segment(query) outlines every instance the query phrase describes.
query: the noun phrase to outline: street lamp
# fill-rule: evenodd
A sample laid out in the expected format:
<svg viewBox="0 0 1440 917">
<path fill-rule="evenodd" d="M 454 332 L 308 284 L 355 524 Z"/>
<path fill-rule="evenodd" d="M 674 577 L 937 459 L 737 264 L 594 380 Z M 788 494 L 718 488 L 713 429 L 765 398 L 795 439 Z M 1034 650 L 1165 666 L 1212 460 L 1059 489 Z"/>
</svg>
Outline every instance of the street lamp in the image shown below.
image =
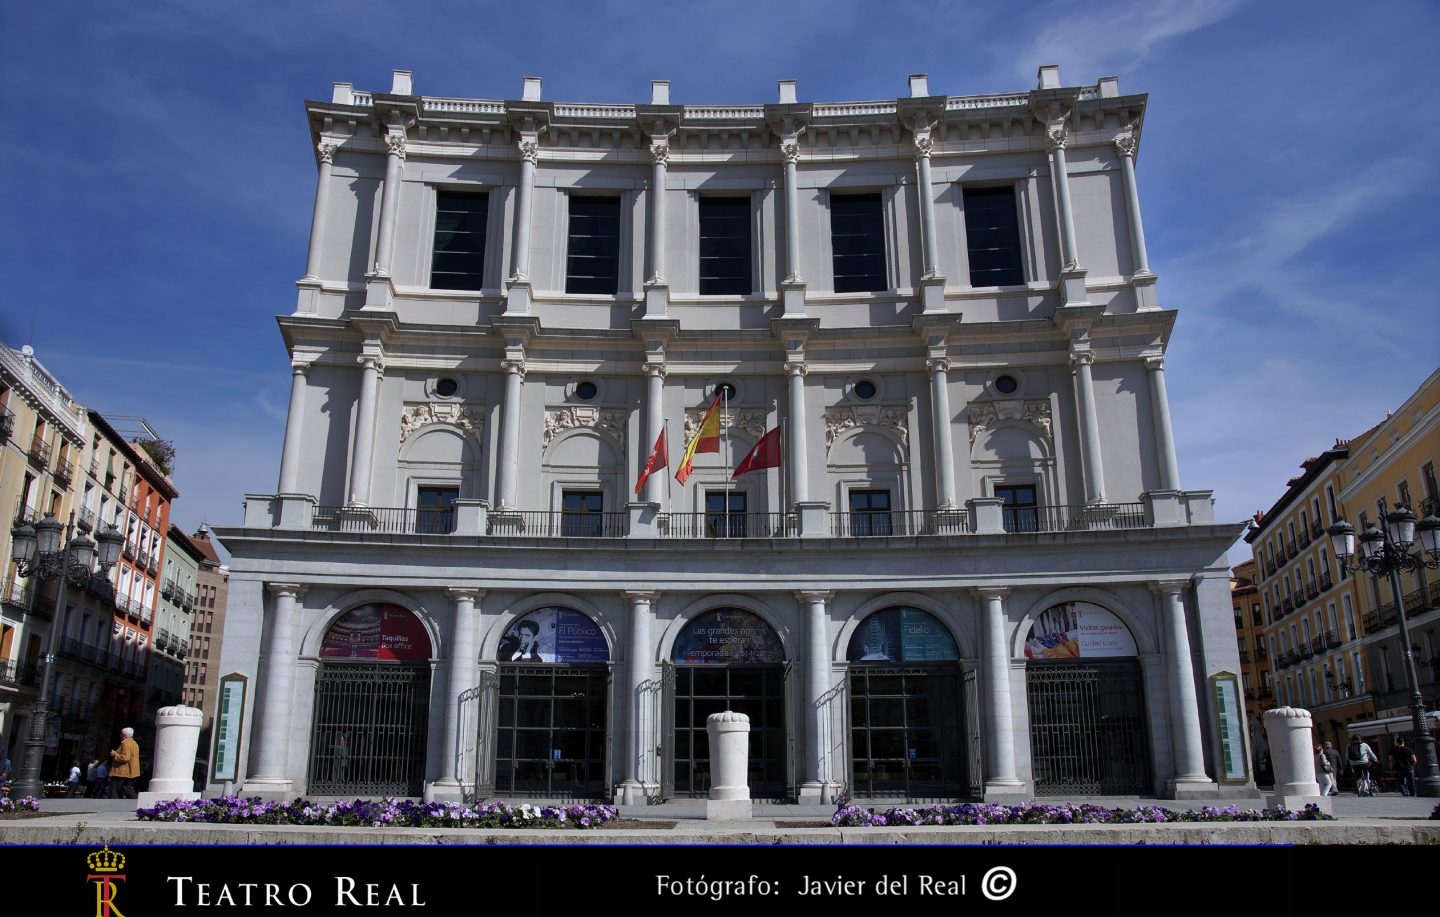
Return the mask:
<svg viewBox="0 0 1440 917">
<path fill-rule="evenodd" d="M 83 585 L 90 580 L 98 556 L 100 574 L 105 575 L 117 562 L 124 539 L 112 524 L 97 536 L 99 544 L 82 534 L 73 538 L 74 512 L 64 527 L 49 514 L 33 526 L 27 524 L 13 529 L 11 559 L 16 564 L 18 576 L 42 580 L 58 580 L 42 679 L 33 714 L 18 779 L 14 783 L 13 792 L 18 797 L 44 795 L 41 773 L 51 692 L 67 584 Z"/>
<path fill-rule="evenodd" d="M 1406 670 L 1410 685 L 1412 726 L 1419 762 L 1417 792 L 1420 797 L 1440 798 L 1440 766 L 1437 762 L 1435 741 L 1427 727 L 1420 685 L 1401 592 L 1399 576 L 1401 572 L 1440 568 L 1440 519 L 1431 513 L 1417 523 L 1415 515 L 1408 507 L 1402 506 L 1385 515 L 1383 530 L 1369 524 L 1359 538 L 1360 554 L 1356 553 L 1356 537 L 1354 527 L 1342 520 L 1328 528 L 1333 550 L 1344 569 L 1351 572 L 1364 571 L 1377 578 L 1388 577 L 1397 612 Z"/>
</svg>

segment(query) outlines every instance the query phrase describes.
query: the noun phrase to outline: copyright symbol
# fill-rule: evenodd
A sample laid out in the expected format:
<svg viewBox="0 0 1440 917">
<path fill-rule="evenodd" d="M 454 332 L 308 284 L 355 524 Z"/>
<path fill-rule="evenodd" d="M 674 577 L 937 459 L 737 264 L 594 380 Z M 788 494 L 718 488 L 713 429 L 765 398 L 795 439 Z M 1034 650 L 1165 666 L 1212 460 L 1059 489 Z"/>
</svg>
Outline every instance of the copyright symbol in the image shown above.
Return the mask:
<svg viewBox="0 0 1440 917">
<path fill-rule="evenodd" d="M 1002 866 L 992 868 L 986 872 L 981 881 L 981 890 L 985 897 L 994 901 L 999 901 L 1007 898 L 1014 892 L 1016 885 L 1016 874 L 1012 869 Z"/>
</svg>

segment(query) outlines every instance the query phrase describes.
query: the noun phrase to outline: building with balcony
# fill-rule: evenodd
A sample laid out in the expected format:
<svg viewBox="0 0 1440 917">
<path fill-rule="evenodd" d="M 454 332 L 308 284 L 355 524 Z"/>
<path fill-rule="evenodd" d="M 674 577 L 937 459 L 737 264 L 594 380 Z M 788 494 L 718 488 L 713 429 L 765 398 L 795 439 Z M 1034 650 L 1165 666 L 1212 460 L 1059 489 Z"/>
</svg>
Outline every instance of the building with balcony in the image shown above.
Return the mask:
<svg viewBox="0 0 1440 917">
<path fill-rule="evenodd" d="M 1302 473 L 1289 481 L 1285 492 L 1268 511 L 1258 514 L 1245 539 L 1252 547 L 1275 683 L 1274 706 L 1287 705 L 1310 709 L 1319 739 L 1345 744 L 1352 725 L 1407 714 L 1411 690 L 1403 662 L 1396 607 L 1388 582 L 1366 575 L 1347 574 L 1334 556 L 1327 530 L 1333 522 L 1345 518 L 1362 531 L 1368 523 L 1383 524 L 1383 515 L 1402 503 L 1421 517 L 1437 511 L 1436 461 L 1440 451 L 1440 374 L 1438 370 L 1394 413 L 1356 438 L 1338 440 L 1330 450 L 1302 462 Z M 1421 569 L 1402 576 L 1402 596 L 1410 621 L 1412 651 L 1420 665 L 1422 695 L 1430 708 L 1440 702 L 1440 662 L 1435 662 L 1440 643 L 1440 577 Z"/>
<path fill-rule="evenodd" d="M 1034 90 L 987 96 L 936 95 L 918 74 L 903 98 L 859 103 L 804 102 L 788 80 L 772 104 L 678 105 L 659 81 L 646 104 L 546 102 L 535 78 L 511 101 L 421 96 L 404 70 L 386 93 L 337 84 L 330 100 L 306 103 L 318 171 L 310 249 L 294 310 L 278 319 L 293 372 L 277 492 L 247 495 L 243 524 L 215 530 L 232 556 L 214 780 L 236 780 L 247 794 L 653 800 L 706 795 L 711 781 L 706 716 L 727 709 L 749 716 L 750 791 L 756 799 L 989 799 L 1086 794 L 1240 796 L 1253 793 L 1237 646 L 1225 607 L 1228 548 L 1244 525 L 1215 521 L 1211 492 L 1181 488 L 1163 367 L 1176 312 L 1161 305 L 1145 249 L 1135 172 L 1147 97 L 1122 94 L 1115 79 L 1068 87 L 1046 66 Z M 696 436 L 712 447 L 677 481 L 683 451 Z M 734 475 L 752 453 L 762 470 Z"/>
<path fill-rule="evenodd" d="M 172 523 L 167 529 L 161 555 L 161 582 L 155 607 L 154 625 L 150 635 L 150 660 L 147 672 L 146 726 L 153 731 L 155 713 L 162 707 L 178 705 L 186 702 L 184 686 L 187 679 L 193 617 L 195 613 L 200 569 L 208 557 L 184 532 Z"/>
<path fill-rule="evenodd" d="M 1257 765 L 1258 757 L 1266 748 L 1262 716 L 1264 711 L 1274 706 L 1270 658 L 1265 632 L 1266 624 L 1253 560 L 1246 560 L 1232 569 L 1231 600 L 1241 672 L 1241 682 L 1247 721 L 1250 730 L 1251 752 Z"/>
<path fill-rule="evenodd" d="M 224 627 L 224 615 L 228 592 L 228 569 L 223 565 L 212 541 L 207 527 L 202 525 L 194 535 L 186 536 L 192 546 L 202 557 L 197 575 L 193 610 L 190 623 L 188 652 L 181 651 L 187 666 L 184 688 L 186 705 L 202 710 L 202 751 L 208 748 L 209 729 L 214 719 L 216 694 L 219 678 L 220 645 Z"/>
</svg>

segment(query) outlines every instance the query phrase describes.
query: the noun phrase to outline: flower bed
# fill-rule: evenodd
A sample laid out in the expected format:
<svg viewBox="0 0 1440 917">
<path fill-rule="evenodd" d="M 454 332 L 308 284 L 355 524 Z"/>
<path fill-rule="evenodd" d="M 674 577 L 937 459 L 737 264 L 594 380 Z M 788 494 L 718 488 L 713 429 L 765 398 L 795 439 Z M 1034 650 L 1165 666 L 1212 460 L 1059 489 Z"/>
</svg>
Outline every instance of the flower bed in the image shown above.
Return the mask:
<svg viewBox="0 0 1440 917">
<path fill-rule="evenodd" d="M 1143 806 L 1135 809 L 1111 808 L 1090 804 L 1051 804 L 1029 803 L 1010 805 L 967 803 L 954 805 L 939 804 L 922 808 L 893 808 L 881 811 L 854 806 L 841 807 L 832 817 L 831 824 L 837 827 L 920 826 L 1110 824 L 1288 821 L 1334 820 L 1334 816 L 1326 814 L 1313 804 L 1297 811 L 1280 808 L 1258 810 L 1243 810 L 1234 806 L 1201 808 L 1193 810 L 1171 810 L 1156 806 Z"/>
<path fill-rule="evenodd" d="M 2 796 L 0 800 L 0 814 L 6 814 L 20 812 L 38 812 L 40 807 L 38 798 L 31 796 L 27 796 L 14 800 L 7 796 Z"/>
<path fill-rule="evenodd" d="M 437 802 L 422 803 L 388 798 L 377 801 L 357 800 L 324 805 L 300 799 L 288 803 L 230 796 L 203 800 L 173 800 L 137 810 L 137 819 L 151 821 L 237 824 L 391 827 L 440 827 L 530 829 L 586 829 L 599 827 L 617 816 L 614 806 L 579 805 L 559 806 L 512 805 L 504 802 L 485 802 L 473 807 L 455 803 Z"/>
</svg>

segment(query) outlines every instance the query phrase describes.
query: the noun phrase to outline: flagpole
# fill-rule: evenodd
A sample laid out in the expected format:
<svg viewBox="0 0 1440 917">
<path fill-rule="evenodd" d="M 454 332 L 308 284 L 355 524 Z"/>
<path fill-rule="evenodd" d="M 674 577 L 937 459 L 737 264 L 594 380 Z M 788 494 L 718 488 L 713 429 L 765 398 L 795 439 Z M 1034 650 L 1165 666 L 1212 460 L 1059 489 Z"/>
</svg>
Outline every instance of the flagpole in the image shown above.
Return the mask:
<svg viewBox="0 0 1440 917">
<path fill-rule="evenodd" d="M 665 505 L 667 509 L 673 505 L 673 494 L 671 480 L 672 474 L 671 469 L 667 468 L 664 477 L 666 481 Z M 668 454 L 670 447 L 668 433 L 668 418 L 662 421 L 662 434 L 665 438 L 667 454 L 667 466 L 669 463 L 668 458 Z"/>
<path fill-rule="evenodd" d="M 724 442 L 725 460 L 725 472 L 723 496 L 723 509 L 721 521 L 725 529 L 725 536 L 728 537 L 730 530 L 730 522 L 729 518 L 730 506 L 729 500 L 732 470 L 731 465 L 731 453 L 729 435 L 730 424 L 728 418 L 728 388 L 723 383 L 720 389 L 722 400 L 722 434 Z"/>
</svg>

